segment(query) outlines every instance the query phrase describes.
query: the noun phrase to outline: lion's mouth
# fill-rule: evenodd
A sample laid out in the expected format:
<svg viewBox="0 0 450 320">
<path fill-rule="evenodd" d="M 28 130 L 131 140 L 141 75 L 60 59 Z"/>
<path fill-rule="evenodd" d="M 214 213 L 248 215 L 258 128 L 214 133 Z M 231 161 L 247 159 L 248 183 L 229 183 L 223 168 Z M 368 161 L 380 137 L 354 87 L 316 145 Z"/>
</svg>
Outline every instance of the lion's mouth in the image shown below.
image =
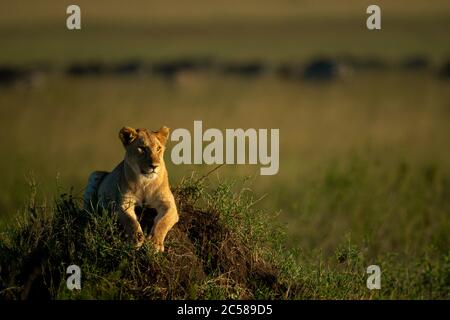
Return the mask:
<svg viewBox="0 0 450 320">
<path fill-rule="evenodd" d="M 147 170 L 141 169 L 141 174 L 146 175 L 144 176 L 149 176 L 153 174 L 154 174 L 158 173 L 154 170 L 156 169 L 149 169 Z"/>
</svg>

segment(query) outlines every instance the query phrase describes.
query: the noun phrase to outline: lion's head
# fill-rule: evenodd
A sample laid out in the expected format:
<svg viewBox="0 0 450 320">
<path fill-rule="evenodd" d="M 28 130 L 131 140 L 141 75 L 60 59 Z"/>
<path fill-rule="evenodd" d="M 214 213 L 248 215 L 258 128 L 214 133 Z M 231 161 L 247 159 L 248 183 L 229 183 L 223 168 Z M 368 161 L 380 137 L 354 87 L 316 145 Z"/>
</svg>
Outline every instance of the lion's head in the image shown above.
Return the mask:
<svg viewBox="0 0 450 320">
<path fill-rule="evenodd" d="M 126 150 L 125 161 L 133 170 L 138 175 L 143 175 L 148 178 L 155 178 L 165 166 L 163 157 L 167 140 L 168 140 L 170 129 L 164 126 L 156 131 L 150 131 L 146 129 L 134 129 L 130 127 L 124 127 L 119 131 L 119 136 Z"/>
</svg>

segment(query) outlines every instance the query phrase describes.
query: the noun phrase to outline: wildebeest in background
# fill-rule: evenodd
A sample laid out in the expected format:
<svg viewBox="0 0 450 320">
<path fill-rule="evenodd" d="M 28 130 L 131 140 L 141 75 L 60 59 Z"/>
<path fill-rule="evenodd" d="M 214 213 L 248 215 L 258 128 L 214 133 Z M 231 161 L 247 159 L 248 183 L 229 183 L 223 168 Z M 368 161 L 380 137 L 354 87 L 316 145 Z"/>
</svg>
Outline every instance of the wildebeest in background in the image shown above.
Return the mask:
<svg viewBox="0 0 450 320">
<path fill-rule="evenodd" d="M 121 76 L 122 75 L 141 75 L 145 73 L 146 69 L 144 63 L 140 60 L 135 59 L 135 60 L 124 61 L 120 62 L 112 67 L 111 70 L 113 74 Z"/>
<path fill-rule="evenodd" d="M 0 66 L 0 86 L 9 86 L 14 84 L 22 75 L 22 71 L 15 67 L 11 66 L 5 66 Z"/>
<path fill-rule="evenodd" d="M 224 74 L 233 75 L 243 76 L 248 77 L 254 77 L 262 75 L 267 70 L 266 66 L 262 63 L 258 61 L 250 61 L 248 62 L 232 62 L 226 63 L 222 65 L 221 69 Z"/>
<path fill-rule="evenodd" d="M 407 58 L 402 62 L 400 66 L 402 69 L 409 70 L 422 70 L 428 68 L 430 65 L 430 61 L 424 56 L 412 56 Z"/>
<path fill-rule="evenodd" d="M 278 76 L 283 79 L 290 80 L 302 79 L 303 77 L 304 66 L 300 63 L 283 63 L 277 67 L 275 71 Z"/>
<path fill-rule="evenodd" d="M 450 78 L 450 60 L 447 60 L 440 68 L 438 72 L 438 76 L 442 79 L 449 80 Z"/>
<path fill-rule="evenodd" d="M 389 64 L 384 60 L 382 58 L 376 57 L 366 57 L 364 58 L 354 58 L 351 64 L 355 69 L 364 70 L 376 71 L 379 70 L 385 70 L 389 68 Z"/>
<path fill-rule="evenodd" d="M 174 80 L 177 74 L 182 72 L 203 71 L 211 67 L 212 61 L 208 58 L 183 58 L 164 62 L 154 63 L 151 69 L 154 74 L 161 76 L 168 80 Z"/>
<path fill-rule="evenodd" d="M 67 68 L 66 72 L 68 75 L 77 77 L 82 76 L 96 76 L 103 75 L 107 73 L 108 69 L 104 63 L 95 61 L 92 61 L 88 62 L 77 62 L 72 64 Z"/>
<path fill-rule="evenodd" d="M 37 66 L 20 67 L 9 65 L 0 66 L 0 86 L 7 87 L 17 85 L 23 85 L 28 88 L 40 86 L 43 83 L 45 78 L 45 74 L 49 73 L 50 69 L 48 67 L 35 65 Z"/>
<path fill-rule="evenodd" d="M 306 66 L 303 73 L 303 79 L 309 81 L 309 80 L 318 81 L 323 81 L 346 77 L 352 73 L 352 68 L 348 65 L 338 60 L 331 59 L 327 58 L 322 58 L 313 61 Z"/>
</svg>

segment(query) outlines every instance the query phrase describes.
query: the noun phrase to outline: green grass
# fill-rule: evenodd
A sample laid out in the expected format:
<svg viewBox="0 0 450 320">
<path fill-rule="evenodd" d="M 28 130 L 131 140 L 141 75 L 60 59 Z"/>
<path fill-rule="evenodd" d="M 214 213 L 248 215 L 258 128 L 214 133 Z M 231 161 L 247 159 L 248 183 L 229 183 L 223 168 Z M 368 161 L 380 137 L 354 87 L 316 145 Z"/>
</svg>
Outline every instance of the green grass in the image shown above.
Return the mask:
<svg viewBox="0 0 450 320">
<path fill-rule="evenodd" d="M 44 85 L 30 90 L 21 87 L 0 91 L 0 140 L 6 155 L 0 161 L 3 172 L 0 196 L 0 215 L 5 219 L 13 215 L 28 193 L 25 177 L 32 171 L 42 192 L 51 198 L 58 185 L 66 187 L 73 186 L 76 194 L 81 195 L 89 173 L 97 169 L 110 170 L 123 158 L 123 149 L 117 135 L 120 128 L 125 125 L 155 129 L 163 125 L 173 128 L 186 128 L 192 130 L 194 120 L 203 119 L 204 128 L 280 128 L 280 171 L 276 176 L 264 177 L 258 175 L 259 166 L 225 166 L 219 173 L 223 176 L 255 175 L 255 191 L 262 193 L 271 192 L 263 203 L 275 210 L 280 209 L 289 214 L 295 214 L 289 198 L 278 200 L 276 189 L 295 196 L 299 181 L 317 179 L 334 162 L 346 163 L 353 152 L 360 155 L 368 154 L 369 160 L 386 159 L 383 165 L 387 171 L 395 170 L 399 162 L 405 160 L 409 166 L 418 167 L 424 164 L 436 165 L 446 172 L 450 154 L 448 148 L 444 148 L 450 135 L 448 101 L 450 97 L 447 83 L 439 81 L 431 74 L 424 72 L 402 74 L 388 73 L 356 75 L 341 82 L 319 85 L 297 82 L 284 82 L 272 76 L 251 80 L 207 74 L 191 75 L 181 79 L 173 85 L 154 77 L 79 79 L 49 77 Z M 172 182 L 176 183 L 192 170 L 205 172 L 211 169 L 206 166 L 172 165 L 170 151 L 174 144 L 170 143 L 165 157 Z"/>
<path fill-rule="evenodd" d="M 2 294 L 8 298 L 20 297 L 29 269 L 25 268 L 27 254 L 41 247 L 51 254 L 43 264 L 57 280 L 50 291 L 55 298 L 208 298 L 371 299 L 448 299 L 449 286 L 450 174 L 448 168 L 449 152 L 445 146 L 449 136 L 447 83 L 438 81 L 429 73 L 413 72 L 405 74 L 390 73 L 357 75 L 343 81 L 320 85 L 281 81 L 271 76 L 250 81 L 213 75 L 193 75 L 172 85 L 151 77 L 123 79 L 109 78 L 75 80 L 50 77 L 44 86 L 29 90 L 19 87 L 3 91 L 0 95 L 2 118 L 1 135 L 2 145 L 9 154 L 0 161 L 4 172 L 1 186 L 2 238 Z M 167 241 L 172 254 L 157 256 L 147 247 L 138 252 L 130 251 L 113 219 L 107 215 L 82 215 L 86 223 L 69 228 L 80 214 L 78 202 L 89 172 L 96 169 L 110 169 L 124 156 L 116 131 L 125 124 L 152 128 L 163 125 L 190 128 L 195 119 L 203 119 L 205 127 L 230 128 L 280 128 L 280 172 L 277 176 L 261 177 L 256 166 L 225 166 L 211 176 L 208 187 L 190 186 L 181 205 L 193 203 L 201 212 L 214 212 L 224 227 L 234 231 L 231 237 L 251 246 L 250 253 L 259 252 L 275 274 L 275 286 L 264 284 L 257 286 L 237 278 L 228 278 L 227 268 L 192 274 L 181 268 L 179 277 L 166 277 L 168 269 L 175 265 L 187 265 L 191 271 L 203 269 L 210 259 L 199 255 L 199 243 L 186 242 L 186 229 L 174 231 Z M 64 287 L 64 268 L 74 261 L 86 266 L 85 291 L 70 294 Z M 172 186 L 178 186 L 191 169 L 203 173 L 211 169 L 206 166 L 175 166 L 170 162 L 170 144 L 166 156 Z M 222 182 L 249 176 L 245 186 L 261 199 L 248 209 L 246 197 L 239 199 L 240 189 Z M 366 288 L 366 267 L 374 263 L 382 269 L 381 291 L 371 291 Z M 24 199 L 31 197 L 27 179 L 31 170 L 37 181 L 36 194 L 38 200 L 21 210 Z M 281 222 L 286 237 L 273 243 L 269 230 Z M 73 200 L 59 201 L 60 193 L 73 194 Z M 269 221 L 257 213 L 258 209 L 271 213 Z M 206 242 L 217 243 L 225 240 L 206 236 Z M 23 223 L 19 226 L 13 222 L 21 214 Z M 252 222 L 257 227 L 256 234 L 248 230 Z M 55 233 L 54 224 L 67 228 Z M 161 278 L 151 278 L 156 269 Z M 30 211 L 40 213 L 34 220 Z"/>
<path fill-rule="evenodd" d="M 214 182 L 246 176 L 251 176 L 251 189 L 263 198 L 255 206 L 279 214 L 274 220 L 286 223 L 286 247 L 299 251 L 295 262 L 312 273 L 319 265 L 316 256 L 321 256 L 322 263 L 334 274 L 342 266 L 335 261 L 335 253 L 349 238 L 365 255 L 364 265 L 377 264 L 387 256 L 394 255 L 388 266 L 391 279 L 420 273 L 422 259 L 436 268 L 443 264 L 449 251 L 449 151 L 445 146 L 449 135 L 447 102 L 449 97 L 448 84 L 439 81 L 427 72 L 359 74 L 343 81 L 320 85 L 282 81 L 271 76 L 250 81 L 237 78 L 222 78 L 215 74 L 193 75 L 172 85 L 153 77 L 121 79 L 109 77 L 77 80 L 49 77 L 45 85 L 30 90 L 20 87 L 2 91 L 0 95 L 1 114 L 0 139 L 9 156 L 0 159 L 3 170 L 0 203 L 2 224 L 13 221 L 29 193 L 27 179 L 31 171 L 37 180 L 39 197 L 51 204 L 61 192 L 68 193 L 72 186 L 74 197 L 80 197 L 90 172 L 97 169 L 110 170 L 123 158 L 123 150 L 116 132 L 124 125 L 154 128 L 161 126 L 192 128 L 193 120 L 202 119 L 205 127 L 228 128 L 280 128 L 280 172 L 277 176 L 261 177 L 257 166 L 224 166 L 210 178 Z M 174 166 L 169 158 L 172 144 L 168 145 L 166 159 L 172 185 L 176 185 L 192 170 L 204 173 L 211 169 L 207 166 Z M 410 297 L 428 297 L 421 286 L 420 293 L 410 291 Z M 360 296 L 369 297 L 369 293 L 362 285 Z M 408 297 L 406 290 L 391 297 Z M 360 268 L 357 275 L 363 278 L 365 270 Z M 310 273 L 306 273 L 306 279 L 315 279 Z M 322 297 L 308 293 L 304 297 Z"/>
<path fill-rule="evenodd" d="M 136 251 L 126 239 L 114 215 L 103 212 L 91 212 L 80 209 L 79 200 L 66 193 L 53 204 L 39 203 L 34 184 L 27 205 L 17 222 L 0 234 L 0 297 L 8 299 L 49 297 L 56 299 L 306 299 L 448 299 L 450 282 L 450 253 L 431 247 L 414 257 L 403 257 L 396 251 L 373 255 L 364 242 L 354 242 L 350 235 L 336 245 L 332 255 L 325 258 L 320 249 L 306 254 L 286 249 L 283 229 L 274 219 L 274 215 L 254 208 L 257 198 L 250 192 L 246 183 L 223 183 L 213 186 L 207 181 L 192 177 L 174 188 L 180 212 L 180 222 L 170 233 L 166 243 L 166 252 L 158 255 L 148 244 Z M 369 291 L 366 286 L 366 267 L 371 264 L 380 265 L 382 272 L 382 290 Z M 71 264 L 79 265 L 82 271 L 82 290 L 67 290 L 65 269 Z"/>
<path fill-rule="evenodd" d="M 44 292 L 52 298 L 105 299 L 166 299 L 289 298 L 295 293 L 288 290 L 296 281 L 292 255 L 284 251 L 280 240 L 281 233 L 275 228 L 268 228 L 270 216 L 258 210 L 252 209 L 253 199 L 245 190 L 236 195 L 232 190 L 232 185 L 222 184 L 206 193 L 204 182 L 197 179 L 185 180 L 175 191 L 181 219 L 166 241 L 166 253 L 157 255 L 147 243 L 138 252 L 127 242 L 114 215 L 104 212 L 91 212 L 80 209 L 79 201 L 66 193 L 53 205 L 40 205 L 35 198 L 35 190 L 31 194 L 28 205 L 18 222 L 2 235 L 0 245 L 2 253 L 1 262 L 0 295 L 4 298 L 36 298 L 36 292 Z M 65 268 L 70 264 L 79 264 L 83 273 L 83 289 L 78 292 L 69 292 L 65 286 Z M 40 275 L 34 279 L 30 276 L 37 269 Z"/>
</svg>

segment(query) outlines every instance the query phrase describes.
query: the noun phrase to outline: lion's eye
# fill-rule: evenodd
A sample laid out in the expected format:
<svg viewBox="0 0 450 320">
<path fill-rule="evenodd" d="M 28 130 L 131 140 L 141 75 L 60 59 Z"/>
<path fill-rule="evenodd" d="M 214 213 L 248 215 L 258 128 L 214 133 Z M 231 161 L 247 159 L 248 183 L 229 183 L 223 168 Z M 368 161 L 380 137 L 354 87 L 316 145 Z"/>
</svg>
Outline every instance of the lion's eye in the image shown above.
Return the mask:
<svg viewBox="0 0 450 320">
<path fill-rule="evenodd" d="M 161 146 L 158 146 L 157 149 L 158 152 L 161 151 L 162 147 L 161 149 Z"/>
<path fill-rule="evenodd" d="M 137 149 L 139 153 L 142 153 L 140 154 L 144 153 L 144 149 L 140 147 L 137 148 Z"/>
</svg>

